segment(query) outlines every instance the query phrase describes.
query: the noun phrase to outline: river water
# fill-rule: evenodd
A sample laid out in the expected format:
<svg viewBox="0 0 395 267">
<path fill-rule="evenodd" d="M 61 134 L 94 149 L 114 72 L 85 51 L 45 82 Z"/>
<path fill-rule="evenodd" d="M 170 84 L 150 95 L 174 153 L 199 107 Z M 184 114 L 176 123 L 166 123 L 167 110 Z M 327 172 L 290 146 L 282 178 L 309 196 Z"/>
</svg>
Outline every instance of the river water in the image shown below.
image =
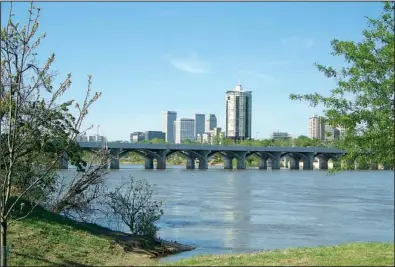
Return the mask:
<svg viewBox="0 0 395 267">
<path fill-rule="evenodd" d="M 307 171 L 301 170 L 260 170 L 256 169 L 238 170 L 224 170 L 220 167 L 207 170 L 186 170 L 184 166 L 170 167 L 165 170 L 144 170 L 142 166 L 122 165 L 120 170 L 110 170 L 106 178 L 107 186 L 114 187 L 119 185 L 122 178 L 134 177 L 138 179 L 145 179 L 156 186 L 158 193 L 156 197 L 164 201 L 164 214 L 159 223 L 160 228 L 159 236 L 164 239 L 196 246 L 196 250 L 168 257 L 162 260 L 169 261 L 201 254 L 236 253 L 252 252 L 259 250 L 308 246 L 333 245 L 350 242 L 371 241 L 394 242 L 394 171 L 347 171 L 332 175 L 320 170 Z M 63 170 L 69 175 L 73 170 Z"/>
</svg>

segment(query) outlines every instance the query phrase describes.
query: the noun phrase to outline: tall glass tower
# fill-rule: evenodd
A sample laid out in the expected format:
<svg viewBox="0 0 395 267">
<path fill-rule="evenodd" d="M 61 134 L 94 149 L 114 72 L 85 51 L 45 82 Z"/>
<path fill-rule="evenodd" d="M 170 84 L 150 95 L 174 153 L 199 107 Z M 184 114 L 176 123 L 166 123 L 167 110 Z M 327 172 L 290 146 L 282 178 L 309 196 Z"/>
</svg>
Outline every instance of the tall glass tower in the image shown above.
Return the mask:
<svg viewBox="0 0 395 267">
<path fill-rule="evenodd" d="M 226 92 L 226 137 L 239 140 L 250 139 L 251 137 L 252 100 L 252 91 L 244 91 L 243 87 L 239 83 L 235 88 Z"/>
</svg>

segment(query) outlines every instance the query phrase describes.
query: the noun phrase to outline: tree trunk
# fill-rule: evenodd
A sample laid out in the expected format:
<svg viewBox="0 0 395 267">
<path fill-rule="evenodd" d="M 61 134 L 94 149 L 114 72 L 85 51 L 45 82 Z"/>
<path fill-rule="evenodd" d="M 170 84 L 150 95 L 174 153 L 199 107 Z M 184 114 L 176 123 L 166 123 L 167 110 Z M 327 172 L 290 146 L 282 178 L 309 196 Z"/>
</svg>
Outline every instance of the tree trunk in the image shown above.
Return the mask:
<svg viewBox="0 0 395 267">
<path fill-rule="evenodd" d="M 0 243 L 1 251 L 1 267 L 6 267 L 7 265 L 7 222 L 5 221 L 1 221 L 1 239 Z"/>
</svg>

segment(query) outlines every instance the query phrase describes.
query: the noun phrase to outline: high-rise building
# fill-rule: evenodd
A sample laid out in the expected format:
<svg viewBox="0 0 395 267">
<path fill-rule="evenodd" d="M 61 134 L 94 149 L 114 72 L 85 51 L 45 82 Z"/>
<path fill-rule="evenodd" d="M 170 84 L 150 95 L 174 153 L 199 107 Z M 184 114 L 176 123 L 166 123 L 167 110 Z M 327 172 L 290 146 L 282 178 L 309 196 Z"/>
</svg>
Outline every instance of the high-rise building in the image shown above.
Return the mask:
<svg viewBox="0 0 395 267">
<path fill-rule="evenodd" d="M 308 136 L 311 138 L 320 139 L 320 140 L 324 140 L 325 136 L 325 126 L 320 116 L 316 115 L 313 115 L 315 116 L 309 118 L 308 132 Z"/>
<path fill-rule="evenodd" d="M 145 139 L 145 135 L 144 132 L 134 132 L 130 134 L 130 142 L 135 143 L 137 143 L 144 140 Z"/>
<path fill-rule="evenodd" d="M 231 90 L 226 92 L 226 137 L 234 139 L 247 139 L 251 138 L 252 98 L 252 91 L 244 91 L 241 85 L 239 83 L 235 88 Z"/>
<path fill-rule="evenodd" d="M 166 138 L 166 134 L 164 132 L 160 131 L 146 131 L 144 134 L 146 142 L 147 141 L 149 141 L 154 139 L 165 140 Z"/>
<path fill-rule="evenodd" d="M 174 121 L 176 121 L 177 117 L 177 112 L 173 111 L 165 111 L 163 112 L 162 113 L 162 131 L 165 132 L 166 136 L 166 142 L 173 143 L 174 143 Z"/>
<path fill-rule="evenodd" d="M 340 135 L 340 130 L 327 124 L 325 126 L 325 133 L 324 140 L 330 140 L 339 139 Z"/>
<path fill-rule="evenodd" d="M 82 133 L 84 134 L 78 135 L 76 137 L 76 141 L 79 142 L 88 142 L 88 135 L 87 137 L 86 133 Z"/>
<path fill-rule="evenodd" d="M 205 131 L 205 115 L 203 114 L 195 114 L 195 138 L 196 138 L 198 134 L 203 134 Z"/>
<path fill-rule="evenodd" d="M 184 140 L 188 140 L 193 141 L 196 139 L 195 134 L 195 123 L 194 119 L 182 118 L 180 118 L 174 121 L 174 140 L 176 144 L 181 144 Z"/>
<path fill-rule="evenodd" d="M 205 132 L 208 132 L 212 130 L 216 127 L 217 127 L 217 119 L 215 114 L 208 114 L 206 119 L 205 126 Z"/>
</svg>

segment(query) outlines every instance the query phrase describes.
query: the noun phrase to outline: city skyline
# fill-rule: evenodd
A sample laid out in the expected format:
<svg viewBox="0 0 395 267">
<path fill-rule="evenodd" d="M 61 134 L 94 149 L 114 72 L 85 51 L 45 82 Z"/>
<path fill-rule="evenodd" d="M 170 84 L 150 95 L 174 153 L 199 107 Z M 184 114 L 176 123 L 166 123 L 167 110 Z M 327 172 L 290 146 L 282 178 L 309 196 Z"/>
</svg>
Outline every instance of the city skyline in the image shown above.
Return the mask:
<svg viewBox="0 0 395 267">
<path fill-rule="evenodd" d="M 63 99 L 71 97 L 81 102 L 87 83 L 87 74 L 93 74 L 92 91 L 100 91 L 104 94 L 91 108 L 83 126 L 100 125 L 100 134 L 111 140 L 128 140 L 131 132 L 141 130 L 161 130 L 161 110 L 174 110 L 191 119 L 199 111 L 216 115 L 221 127 L 225 127 L 225 109 L 223 103 L 223 93 L 240 79 L 243 85 L 254 93 L 253 102 L 252 137 L 263 138 L 269 137 L 276 130 L 284 131 L 294 135 L 307 135 L 306 119 L 313 114 L 322 115 L 322 105 L 312 109 L 303 103 L 289 100 L 289 94 L 317 92 L 327 94 L 336 84 L 314 68 L 315 62 L 336 67 L 344 64 L 343 59 L 331 56 L 330 41 L 334 38 L 359 41 L 365 24 L 365 16 L 376 17 L 381 13 L 381 3 L 323 3 L 165 3 L 122 3 L 115 5 L 108 3 L 49 3 L 41 2 L 37 4 L 43 10 L 38 33 L 46 32 L 47 38 L 43 40 L 39 50 L 39 61 L 43 64 L 52 51 L 56 55 L 54 69 L 59 72 L 54 82 L 54 88 L 71 72 L 72 86 Z M 24 18 L 30 3 L 14 2 L 14 12 L 17 18 Z M 2 3 L 2 23 L 7 18 L 9 4 Z M 107 42 L 102 42 L 103 31 L 116 49 L 109 48 Z M 87 19 L 86 14 L 92 10 L 94 14 Z M 218 20 L 218 14 L 226 14 Z M 72 12 L 74 20 L 68 19 Z"/>
</svg>

